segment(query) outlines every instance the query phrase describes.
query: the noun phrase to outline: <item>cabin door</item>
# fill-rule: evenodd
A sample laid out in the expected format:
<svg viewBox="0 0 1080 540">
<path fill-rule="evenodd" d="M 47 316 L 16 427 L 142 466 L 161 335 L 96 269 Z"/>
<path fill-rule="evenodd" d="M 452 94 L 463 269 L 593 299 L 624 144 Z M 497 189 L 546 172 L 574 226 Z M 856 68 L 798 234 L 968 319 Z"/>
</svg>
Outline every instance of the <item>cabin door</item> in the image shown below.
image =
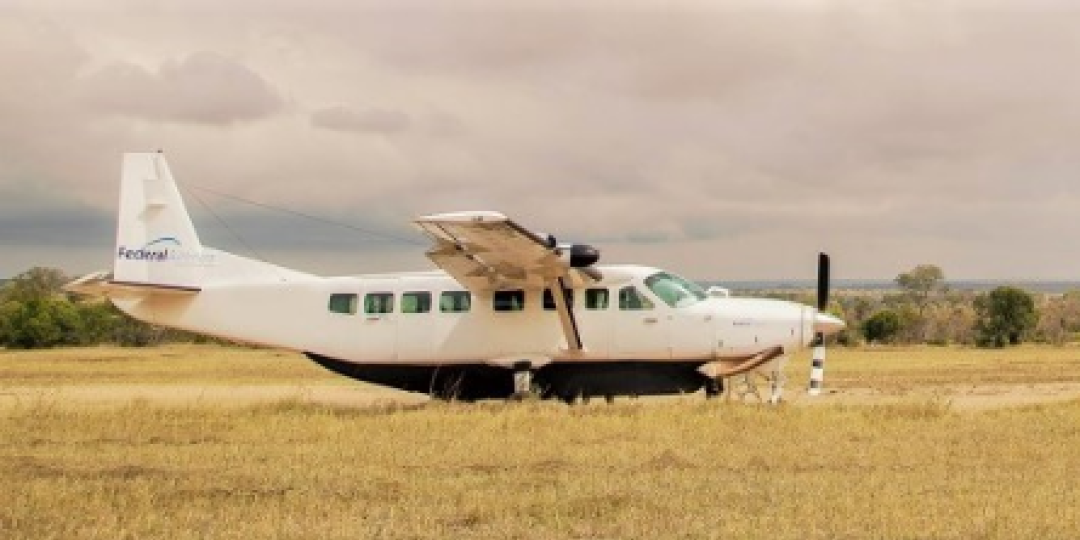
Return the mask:
<svg viewBox="0 0 1080 540">
<path fill-rule="evenodd" d="M 356 335 L 355 343 L 360 353 L 358 356 L 368 361 L 377 362 L 393 361 L 397 359 L 397 323 L 400 307 L 400 299 L 395 293 L 395 279 L 381 279 L 366 282 L 364 288 L 360 306 L 361 326 Z"/>
</svg>

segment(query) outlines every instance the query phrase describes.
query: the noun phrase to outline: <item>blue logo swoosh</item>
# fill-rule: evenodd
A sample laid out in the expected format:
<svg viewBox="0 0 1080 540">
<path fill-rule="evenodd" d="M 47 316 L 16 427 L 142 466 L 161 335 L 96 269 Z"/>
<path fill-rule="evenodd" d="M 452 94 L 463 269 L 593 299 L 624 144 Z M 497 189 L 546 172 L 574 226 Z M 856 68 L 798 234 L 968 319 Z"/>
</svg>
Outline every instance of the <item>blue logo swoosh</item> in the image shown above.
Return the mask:
<svg viewBox="0 0 1080 540">
<path fill-rule="evenodd" d="M 150 242 L 143 246 L 143 249 L 147 249 L 157 244 L 166 243 L 170 243 L 177 246 L 182 245 L 180 241 L 174 237 L 162 237 L 157 239 Z"/>
</svg>

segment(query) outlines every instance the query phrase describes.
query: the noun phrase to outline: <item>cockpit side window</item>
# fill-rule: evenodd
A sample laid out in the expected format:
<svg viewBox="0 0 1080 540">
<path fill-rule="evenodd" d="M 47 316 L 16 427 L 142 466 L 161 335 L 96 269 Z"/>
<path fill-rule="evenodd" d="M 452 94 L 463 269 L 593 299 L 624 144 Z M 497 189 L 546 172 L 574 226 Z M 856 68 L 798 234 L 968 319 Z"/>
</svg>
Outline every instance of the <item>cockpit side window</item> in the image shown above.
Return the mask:
<svg viewBox="0 0 1080 540">
<path fill-rule="evenodd" d="M 705 299 L 708 295 L 701 287 L 683 278 L 664 272 L 659 272 L 645 279 L 645 283 L 653 293 L 668 305 L 676 308 L 687 307 Z"/>
<path fill-rule="evenodd" d="M 631 285 L 622 288 L 619 292 L 619 304 L 620 310 L 649 310 L 654 308 L 654 304 L 635 287 Z"/>
</svg>

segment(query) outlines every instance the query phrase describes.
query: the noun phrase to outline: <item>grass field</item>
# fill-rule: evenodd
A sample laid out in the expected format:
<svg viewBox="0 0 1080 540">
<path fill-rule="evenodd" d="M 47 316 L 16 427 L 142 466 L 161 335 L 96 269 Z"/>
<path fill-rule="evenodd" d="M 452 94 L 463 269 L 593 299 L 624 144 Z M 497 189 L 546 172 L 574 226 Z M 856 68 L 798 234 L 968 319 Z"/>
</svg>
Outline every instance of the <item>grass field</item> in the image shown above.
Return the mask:
<svg viewBox="0 0 1080 540">
<path fill-rule="evenodd" d="M 351 406 L 292 399 L 230 407 L 204 401 L 178 407 L 140 398 L 92 408 L 45 397 L 0 407 L 0 538 L 873 538 L 1080 538 L 1080 401 L 980 411 L 956 411 L 942 398 L 772 407 L 700 400 L 600 403 L 572 407 L 551 403 L 502 403 Z M 345 384 L 291 354 L 207 347 L 172 347 L 145 351 L 98 349 L 36 353 L 0 353 L 0 380 L 7 386 L 155 384 L 172 385 Z M 901 393 L 908 385 L 1035 384 L 1080 381 L 1080 350 L 1032 348 L 1003 351 L 936 349 L 830 351 L 828 383 L 839 395 L 868 386 Z M 799 387 L 807 369 L 798 364 L 791 373 Z"/>
</svg>

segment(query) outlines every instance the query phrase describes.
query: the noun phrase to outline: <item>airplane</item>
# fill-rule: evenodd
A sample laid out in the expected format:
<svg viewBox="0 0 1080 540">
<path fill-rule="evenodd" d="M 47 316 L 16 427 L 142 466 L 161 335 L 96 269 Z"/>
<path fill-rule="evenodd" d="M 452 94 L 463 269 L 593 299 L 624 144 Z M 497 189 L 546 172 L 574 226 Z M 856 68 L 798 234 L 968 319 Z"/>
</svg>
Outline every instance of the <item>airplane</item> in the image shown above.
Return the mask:
<svg viewBox="0 0 1080 540">
<path fill-rule="evenodd" d="M 601 252 L 590 245 L 560 243 L 554 236 L 525 228 L 501 213 L 486 210 L 420 216 L 414 223 L 433 242 L 426 254 L 439 270 L 335 277 L 322 277 L 203 246 L 162 152 L 123 155 L 116 245 L 111 270 L 92 273 L 67 285 L 70 292 L 103 296 L 127 314 L 141 321 L 240 342 L 297 351 L 329 370 L 351 378 L 441 398 L 467 401 L 535 396 L 572 402 L 578 398 L 703 393 L 710 398 L 722 394 L 726 378 L 760 372 L 771 380 L 771 403 L 783 399 L 783 366 L 791 354 L 812 344 L 815 348 L 810 394 L 821 393 L 825 338 L 842 330 L 845 323 L 824 311 L 829 295 L 829 258 L 824 253 L 819 257 L 817 307 L 778 300 L 730 297 L 723 289 L 709 290 L 666 270 L 636 265 L 597 265 Z"/>
</svg>

